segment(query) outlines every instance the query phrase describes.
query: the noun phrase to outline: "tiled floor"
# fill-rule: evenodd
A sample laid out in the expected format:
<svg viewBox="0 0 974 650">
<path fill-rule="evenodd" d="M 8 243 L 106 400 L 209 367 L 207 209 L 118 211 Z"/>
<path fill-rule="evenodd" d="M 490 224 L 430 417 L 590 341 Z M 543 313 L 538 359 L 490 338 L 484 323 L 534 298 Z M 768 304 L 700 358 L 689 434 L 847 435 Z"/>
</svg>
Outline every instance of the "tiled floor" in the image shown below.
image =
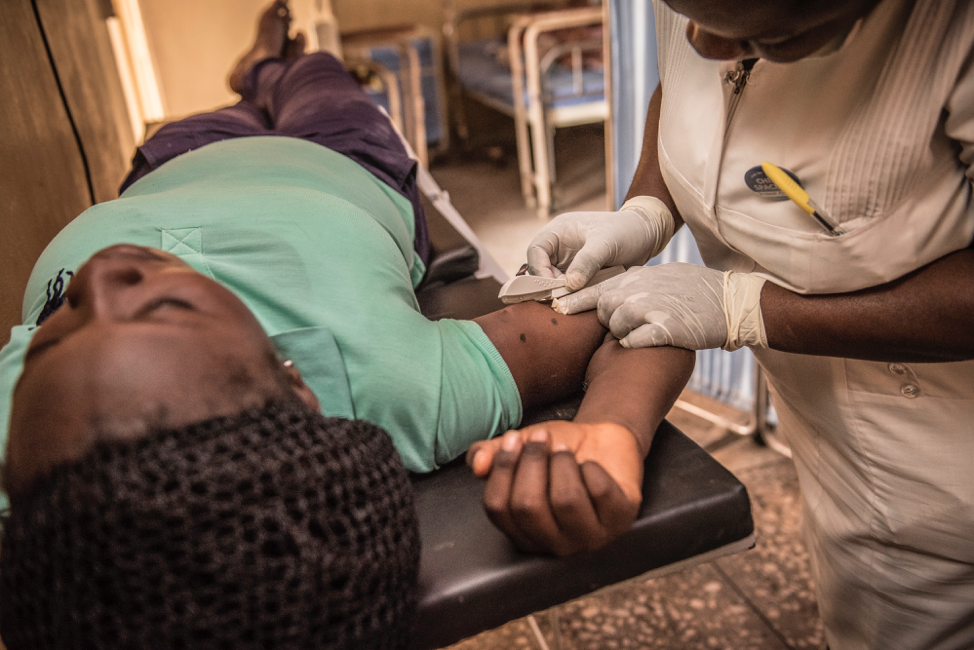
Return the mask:
<svg viewBox="0 0 974 650">
<path fill-rule="evenodd" d="M 812 590 L 807 554 L 800 538 L 800 510 L 797 480 L 791 461 L 748 438 L 740 438 L 685 412 L 673 411 L 669 420 L 709 451 L 749 488 L 758 541 L 755 549 L 652 580 L 637 580 L 558 607 L 534 617 L 549 647 L 557 647 L 552 622 L 556 617 L 561 648 L 575 650 L 637 648 L 770 650 L 826 647 Z M 434 164 L 433 174 L 503 268 L 513 273 L 524 261 L 524 250 L 536 230 L 546 223 L 522 202 L 513 149 L 499 133 L 492 133 L 488 143 L 494 148 L 489 156 L 481 149 Z M 559 172 L 560 210 L 598 210 L 606 208 L 601 130 L 590 126 L 560 131 L 556 138 Z M 453 650 L 500 650 L 542 647 L 532 632 L 528 619 L 521 619 L 452 646 Z M 684 398 L 735 418 L 745 415 L 691 393 Z"/>
</svg>

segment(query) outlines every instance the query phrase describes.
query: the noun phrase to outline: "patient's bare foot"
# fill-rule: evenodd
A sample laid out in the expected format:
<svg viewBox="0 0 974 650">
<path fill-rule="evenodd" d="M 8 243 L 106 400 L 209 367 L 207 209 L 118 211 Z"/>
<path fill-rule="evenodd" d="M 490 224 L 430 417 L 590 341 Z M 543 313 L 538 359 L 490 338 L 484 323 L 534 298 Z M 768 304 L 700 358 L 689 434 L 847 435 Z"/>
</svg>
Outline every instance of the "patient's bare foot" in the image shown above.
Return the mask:
<svg viewBox="0 0 974 650">
<path fill-rule="evenodd" d="M 288 39 L 288 40 L 284 47 L 284 58 L 288 61 L 296 60 L 305 54 L 306 42 L 306 38 L 305 33 L 298 31 L 293 39 Z"/>
<path fill-rule="evenodd" d="M 275 0 L 261 15 L 258 22 L 256 38 L 253 46 L 237 63 L 230 75 L 229 82 L 230 88 L 235 92 L 242 94 L 244 81 L 247 74 L 255 64 L 264 59 L 271 57 L 283 57 L 286 53 L 286 47 L 293 41 L 289 41 L 287 37 L 291 18 L 287 4 L 287 0 Z"/>
</svg>

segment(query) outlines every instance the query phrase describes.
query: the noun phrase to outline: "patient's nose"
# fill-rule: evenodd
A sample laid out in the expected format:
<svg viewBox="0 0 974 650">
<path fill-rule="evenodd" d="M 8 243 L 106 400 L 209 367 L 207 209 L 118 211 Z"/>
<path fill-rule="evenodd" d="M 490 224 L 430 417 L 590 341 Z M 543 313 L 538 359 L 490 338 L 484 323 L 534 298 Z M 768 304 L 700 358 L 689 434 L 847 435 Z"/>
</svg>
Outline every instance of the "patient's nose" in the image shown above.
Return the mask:
<svg viewBox="0 0 974 650">
<path fill-rule="evenodd" d="M 92 315 L 108 317 L 121 317 L 128 309 L 127 305 L 132 301 L 126 299 L 133 289 L 141 284 L 146 276 L 144 269 L 134 260 L 124 257 L 103 257 L 95 256 L 85 263 L 69 284 L 65 297 L 72 308 L 90 311 Z"/>
</svg>

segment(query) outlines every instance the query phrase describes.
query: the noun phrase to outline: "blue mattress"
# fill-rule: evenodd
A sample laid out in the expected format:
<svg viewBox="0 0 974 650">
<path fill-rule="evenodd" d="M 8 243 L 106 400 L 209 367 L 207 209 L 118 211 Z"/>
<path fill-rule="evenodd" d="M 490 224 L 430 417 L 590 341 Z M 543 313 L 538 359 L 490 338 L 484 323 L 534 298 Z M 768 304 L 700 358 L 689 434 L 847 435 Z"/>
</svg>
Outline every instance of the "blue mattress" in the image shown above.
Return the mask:
<svg viewBox="0 0 974 650">
<path fill-rule="evenodd" d="M 495 39 L 465 42 L 459 45 L 459 79 L 464 88 L 486 95 L 512 108 L 514 104 L 511 70 L 497 59 L 495 52 L 504 44 L 500 41 Z M 543 86 L 546 96 L 543 100 L 548 107 L 560 107 L 587 103 L 603 99 L 605 90 L 605 82 L 602 70 L 587 70 L 582 73 L 582 95 L 575 95 L 572 70 L 556 62 L 550 68 L 544 79 Z"/>
<path fill-rule="evenodd" d="M 443 137 L 445 125 L 441 122 L 441 104 L 444 100 L 440 95 L 440 87 L 437 72 L 438 68 L 433 61 L 434 48 L 428 38 L 418 38 L 410 42 L 416 49 L 419 58 L 422 73 L 421 80 L 422 91 L 425 107 L 425 125 L 428 144 L 439 143 Z M 392 46 L 376 46 L 369 49 L 369 58 L 377 62 L 394 74 L 399 80 L 400 90 L 402 94 L 402 81 L 400 77 L 400 61 L 398 48 Z M 367 87 L 366 92 L 374 101 L 388 111 L 390 106 L 385 92 L 375 90 Z"/>
</svg>

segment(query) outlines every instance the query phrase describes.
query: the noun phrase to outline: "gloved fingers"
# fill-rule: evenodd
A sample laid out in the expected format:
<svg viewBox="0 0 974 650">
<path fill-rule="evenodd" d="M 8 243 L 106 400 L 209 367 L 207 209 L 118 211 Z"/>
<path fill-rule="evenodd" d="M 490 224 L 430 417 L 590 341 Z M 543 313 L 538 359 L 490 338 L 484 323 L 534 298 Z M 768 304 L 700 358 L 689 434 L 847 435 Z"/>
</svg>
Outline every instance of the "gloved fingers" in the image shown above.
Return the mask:
<svg viewBox="0 0 974 650">
<path fill-rule="evenodd" d="M 594 286 L 585 288 L 553 301 L 552 307 L 555 311 L 568 315 L 591 310 L 601 305 L 602 296 L 612 291 L 620 286 L 623 278 L 627 276 L 628 272 L 611 278 Z M 604 319 L 603 324 L 608 322 Z"/>
<path fill-rule="evenodd" d="M 626 303 L 645 298 L 651 295 L 642 287 L 651 286 L 647 279 L 659 267 L 632 267 L 624 273 L 598 285 L 602 287 L 603 291 L 598 304 L 599 318 L 602 323 L 608 326 L 613 315 L 619 307 Z"/>
<path fill-rule="evenodd" d="M 560 555 L 585 550 L 591 550 L 599 547 L 607 541 L 607 537 L 595 509 L 574 454 L 567 450 L 553 452 L 550 459 L 549 495 L 552 512 L 559 527 L 563 544 L 553 551 Z"/>
<path fill-rule="evenodd" d="M 552 263 L 552 258 L 554 255 L 554 251 L 550 251 L 545 246 L 532 243 L 527 250 L 526 256 L 528 267 L 528 273 L 531 275 L 548 278 L 560 277 L 561 273 Z"/>
<path fill-rule="evenodd" d="M 576 253 L 565 271 L 566 281 L 566 288 L 571 291 L 578 291 L 587 285 L 598 271 L 609 264 L 613 256 L 611 247 L 601 238 L 594 238 L 585 242 L 581 249 Z"/>
<path fill-rule="evenodd" d="M 522 446 L 519 436 L 513 432 L 505 435 L 501 449 L 494 454 L 492 468 L 485 485 L 483 503 L 487 516 L 495 526 L 508 536 L 517 547 L 528 552 L 537 552 L 542 549 L 523 533 L 513 517 L 510 505 L 515 473 L 522 450 Z"/>
<path fill-rule="evenodd" d="M 560 277 L 563 269 L 569 265 L 584 242 L 579 240 L 577 232 L 565 215 L 560 215 L 538 232 L 529 244 L 526 254 L 526 260 L 528 264 L 528 273 L 542 277 Z"/>
<path fill-rule="evenodd" d="M 693 351 L 720 347 L 726 339 L 726 326 L 722 317 L 722 311 L 717 314 L 685 312 L 670 306 L 672 312 L 664 308 L 648 311 L 646 305 L 640 305 L 642 325 L 637 320 L 641 316 L 632 316 L 628 321 L 624 312 L 625 306 L 615 312 L 613 319 L 619 320 L 610 324 L 610 330 L 620 338 L 620 343 L 627 348 L 635 348 L 665 346 L 679 347 Z M 628 331 L 623 337 L 621 331 Z"/>
<path fill-rule="evenodd" d="M 665 346 L 672 346 L 683 347 L 676 344 L 672 335 L 664 326 L 656 323 L 647 323 L 636 328 L 631 331 L 624 337 L 620 339 L 620 343 L 623 347 L 632 349 L 641 348 Z"/>
<path fill-rule="evenodd" d="M 579 313 L 595 309 L 604 290 L 603 284 L 600 284 L 553 300 L 552 307 L 556 312 L 567 315 Z"/>
<path fill-rule="evenodd" d="M 582 464 L 581 470 L 588 492 L 591 497 L 598 515 L 601 526 L 609 539 L 616 537 L 629 529 L 637 517 L 641 503 L 631 501 L 625 494 L 619 486 L 599 464 L 590 461 Z"/>
<path fill-rule="evenodd" d="M 607 326 L 614 335 L 620 340 L 624 338 L 633 330 L 651 321 L 648 316 L 652 312 L 657 320 L 665 321 L 666 315 L 652 311 L 655 306 L 652 300 L 653 296 L 649 292 L 639 291 L 628 293 L 624 288 L 613 291 L 606 291 L 598 302 L 598 312 L 600 321 Z"/>
<path fill-rule="evenodd" d="M 665 345 L 671 345 L 693 350 L 721 347 L 727 339 L 727 327 L 723 303 L 723 273 L 689 264 L 668 264 L 659 266 L 633 268 L 609 282 L 598 303 L 598 317 L 624 345 L 631 348 Z M 641 333 L 630 335 L 636 330 L 642 328 Z M 659 327 L 643 328 L 648 324 Z"/>
</svg>

